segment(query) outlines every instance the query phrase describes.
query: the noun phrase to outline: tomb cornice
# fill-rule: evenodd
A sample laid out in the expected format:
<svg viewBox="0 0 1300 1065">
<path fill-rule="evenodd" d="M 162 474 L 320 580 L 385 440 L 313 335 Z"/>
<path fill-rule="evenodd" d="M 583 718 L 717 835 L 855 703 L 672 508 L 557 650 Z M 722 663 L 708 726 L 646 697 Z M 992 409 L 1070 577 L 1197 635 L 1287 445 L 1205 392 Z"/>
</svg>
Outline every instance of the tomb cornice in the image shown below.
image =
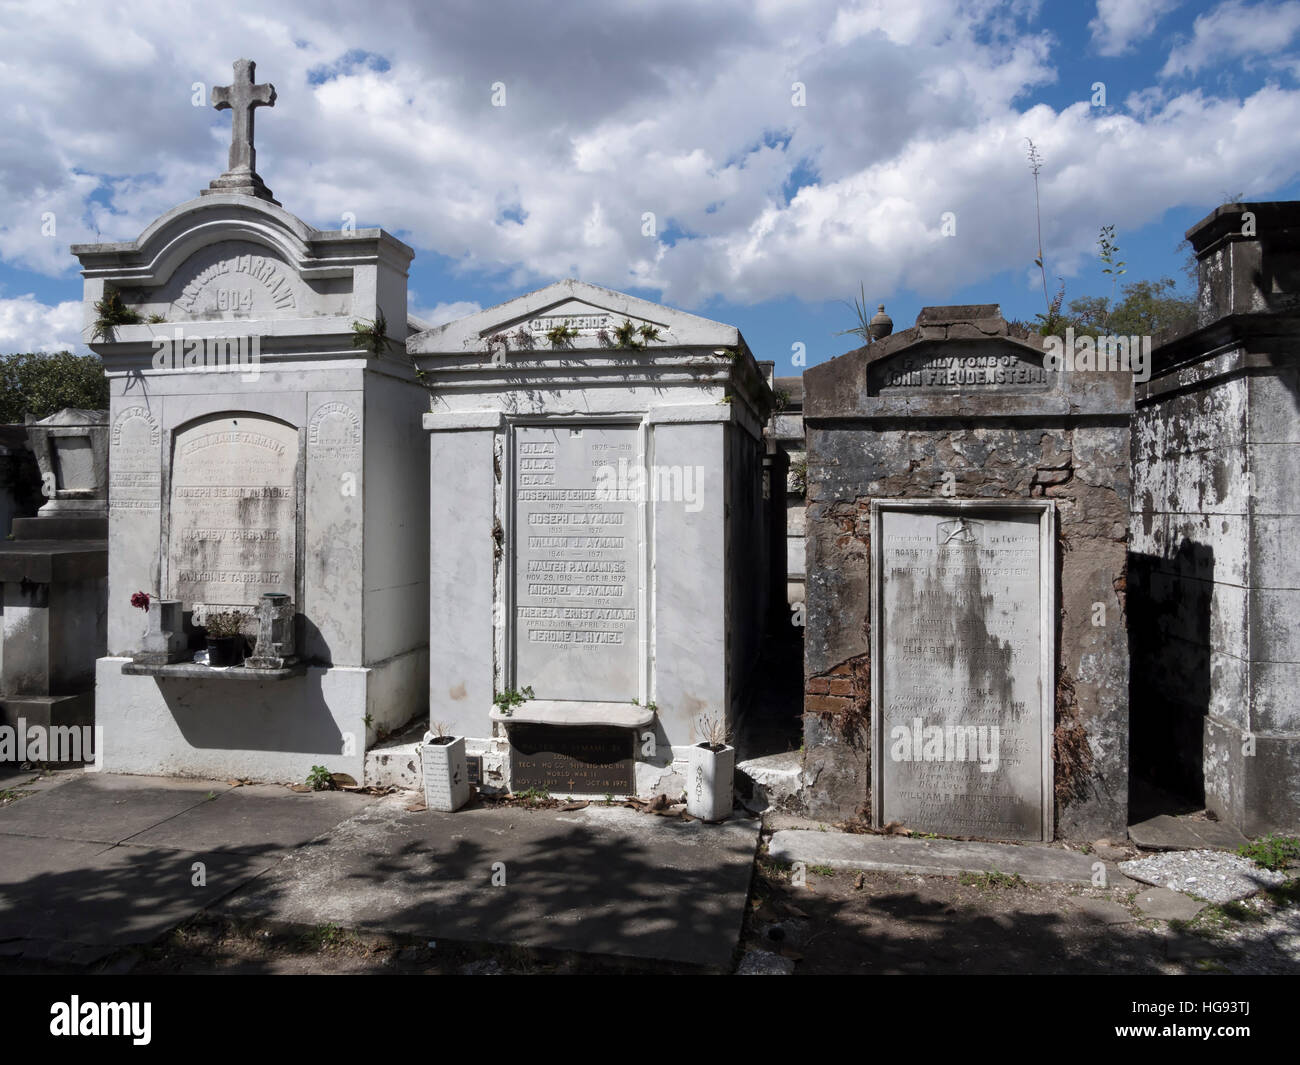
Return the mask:
<svg viewBox="0 0 1300 1065">
<path fill-rule="evenodd" d="M 1295 338 L 1300 326 L 1298 322 L 1291 332 L 1280 332 L 1246 337 L 1229 335 L 1192 357 L 1184 358 L 1172 363 L 1167 362 L 1151 380 L 1138 385 L 1135 400 L 1139 406 L 1192 390 L 1202 390 L 1215 384 L 1251 374 L 1275 374 L 1281 369 L 1295 366 L 1300 360 Z"/>
<path fill-rule="evenodd" d="M 288 211 L 265 200 L 232 194 L 225 194 L 193 199 L 168 210 L 148 225 L 134 241 L 92 244 L 73 244 L 71 253 L 84 261 L 100 258 L 153 258 L 158 254 L 156 249 L 170 245 L 181 235 L 210 225 L 225 228 L 243 225 L 286 234 L 283 244 L 299 249 L 298 254 L 305 258 L 316 231 Z"/>
<path fill-rule="evenodd" d="M 379 265 L 405 273 L 414 254 L 411 248 L 381 229 L 370 228 L 348 232 L 315 230 L 294 215 L 263 200 L 232 194 L 197 199 L 169 211 L 147 227 L 136 241 L 112 244 L 73 244 L 71 252 L 81 260 L 83 277 L 123 284 L 163 284 L 191 256 L 209 245 L 240 238 L 266 247 L 296 270 L 303 279 L 322 279 L 348 276 L 359 267 Z"/>
<path fill-rule="evenodd" d="M 1222 204 L 1185 231 L 1185 237 L 1191 244 L 1198 258 L 1204 258 L 1225 243 L 1266 240 L 1283 244 L 1295 242 L 1300 234 L 1300 208 L 1295 201 L 1260 201 Z M 1254 232 L 1243 232 L 1243 215 L 1248 212 L 1254 216 Z"/>
<path fill-rule="evenodd" d="M 1300 313 L 1241 313 L 1224 316 L 1204 326 L 1173 335 L 1158 337 L 1153 352 L 1153 379 L 1179 370 L 1190 363 L 1210 361 L 1226 350 L 1241 347 L 1262 351 L 1295 354 L 1298 349 L 1297 338 L 1300 334 Z"/>
<path fill-rule="evenodd" d="M 350 317 L 327 319 L 290 319 L 254 323 L 260 343 L 261 372 L 268 372 L 270 367 L 292 365 L 299 370 L 325 369 L 376 373 L 406 381 L 415 381 L 415 369 L 399 358 L 369 356 L 355 348 Z M 108 374 L 136 374 L 151 377 L 179 374 L 190 376 L 197 371 L 193 368 L 155 368 L 155 337 L 170 337 L 172 324 L 117 326 L 114 341 L 86 341 L 89 348 L 102 359 Z M 185 332 L 190 339 L 236 337 L 247 333 L 239 327 L 250 323 L 237 320 L 185 322 Z M 247 373 L 242 367 L 231 370 L 208 370 L 217 379 Z"/>
</svg>

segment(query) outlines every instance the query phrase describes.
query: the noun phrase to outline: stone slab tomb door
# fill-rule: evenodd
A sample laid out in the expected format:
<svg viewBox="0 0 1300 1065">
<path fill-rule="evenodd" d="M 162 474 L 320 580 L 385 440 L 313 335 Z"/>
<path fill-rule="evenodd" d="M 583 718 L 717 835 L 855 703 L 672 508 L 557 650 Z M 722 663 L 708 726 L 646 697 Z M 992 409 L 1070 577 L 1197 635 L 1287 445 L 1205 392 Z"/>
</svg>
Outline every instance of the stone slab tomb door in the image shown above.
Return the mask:
<svg viewBox="0 0 1300 1065">
<path fill-rule="evenodd" d="M 1055 509 L 1049 501 L 875 501 L 872 506 L 872 600 L 873 812 L 876 825 L 898 821 L 916 830 L 989 839 L 1042 840 L 1053 836 L 1053 779 L 1051 755 L 1055 682 Z"/>
<path fill-rule="evenodd" d="M 281 592 L 302 600 L 296 585 L 301 461 L 298 429 L 283 422 L 257 414 L 239 412 L 210 415 L 185 424 L 175 432 L 170 470 L 169 511 L 164 533 L 167 539 L 165 587 L 199 623 L 208 612 L 234 609 L 253 613 L 263 592 Z"/>
</svg>

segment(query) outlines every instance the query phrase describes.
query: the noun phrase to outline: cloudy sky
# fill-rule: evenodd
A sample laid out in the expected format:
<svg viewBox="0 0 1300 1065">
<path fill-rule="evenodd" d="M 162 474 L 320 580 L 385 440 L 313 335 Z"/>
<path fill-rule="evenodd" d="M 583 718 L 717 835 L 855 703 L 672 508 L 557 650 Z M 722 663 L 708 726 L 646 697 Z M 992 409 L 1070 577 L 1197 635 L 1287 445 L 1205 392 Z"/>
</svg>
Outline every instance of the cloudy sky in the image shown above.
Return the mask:
<svg viewBox="0 0 1300 1065">
<path fill-rule="evenodd" d="M 440 322 L 571 275 L 738 324 L 756 353 L 789 374 L 797 343 L 812 364 L 848 349 L 849 301 L 863 289 L 904 327 L 926 303 L 999 302 L 1008 317 L 1030 318 L 1043 307 L 1027 137 L 1040 151 L 1043 237 L 1049 274 L 1065 278 L 1068 298 L 1110 291 L 1095 257 L 1098 227 L 1115 224 L 1130 277 L 1183 276 L 1182 232 L 1227 196 L 1280 200 L 1300 197 L 1300 0 L 1046 0 L 871 0 L 839 3 L 784 0 L 435 0 L 431 3 L 225 0 L 220 4 L 0 2 L 0 93 L 5 101 L 0 146 L 0 352 L 79 346 L 81 282 L 69 244 L 132 239 L 158 214 L 194 196 L 225 168 L 230 116 L 195 104 L 195 87 L 229 83 L 233 58 L 247 55 L 279 93 L 275 109 L 257 111 L 258 170 L 284 206 L 319 228 L 338 228 L 347 214 L 395 233 L 418 251 L 410 281 L 412 311 Z"/>
</svg>

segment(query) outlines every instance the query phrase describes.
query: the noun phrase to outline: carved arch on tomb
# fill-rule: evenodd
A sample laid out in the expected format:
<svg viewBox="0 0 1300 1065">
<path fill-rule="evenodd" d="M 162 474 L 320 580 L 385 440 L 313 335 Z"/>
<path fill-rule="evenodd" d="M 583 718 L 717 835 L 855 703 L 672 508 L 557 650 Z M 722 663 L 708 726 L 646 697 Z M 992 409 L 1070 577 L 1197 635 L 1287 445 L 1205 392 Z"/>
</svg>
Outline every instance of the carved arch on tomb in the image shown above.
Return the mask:
<svg viewBox="0 0 1300 1065">
<path fill-rule="evenodd" d="M 162 591 L 167 597 L 180 599 L 197 623 L 209 610 L 253 610 L 264 592 L 284 592 L 302 604 L 305 478 L 305 434 L 301 426 L 261 410 L 230 410 L 199 415 L 171 428 L 163 472 L 162 497 L 167 500 L 162 523 Z"/>
</svg>

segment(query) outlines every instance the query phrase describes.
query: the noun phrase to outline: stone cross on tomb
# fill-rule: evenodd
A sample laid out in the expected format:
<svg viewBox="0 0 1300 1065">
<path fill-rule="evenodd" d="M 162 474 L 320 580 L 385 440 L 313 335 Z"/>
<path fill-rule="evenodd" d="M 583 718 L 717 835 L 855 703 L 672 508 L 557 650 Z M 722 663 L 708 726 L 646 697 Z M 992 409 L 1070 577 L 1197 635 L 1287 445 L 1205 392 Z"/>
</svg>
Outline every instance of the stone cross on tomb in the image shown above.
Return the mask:
<svg viewBox="0 0 1300 1065">
<path fill-rule="evenodd" d="M 228 170 L 212 182 L 204 194 L 233 193 L 252 195 L 277 203 L 255 170 L 254 111 L 259 106 L 275 106 L 276 94 L 273 84 L 255 84 L 255 61 L 240 59 L 233 64 L 234 75 L 232 84 L 212 88 L 212 104 L 218 111 L 229 109 L 232 113 L 232 136 Z"/>
</svg>

